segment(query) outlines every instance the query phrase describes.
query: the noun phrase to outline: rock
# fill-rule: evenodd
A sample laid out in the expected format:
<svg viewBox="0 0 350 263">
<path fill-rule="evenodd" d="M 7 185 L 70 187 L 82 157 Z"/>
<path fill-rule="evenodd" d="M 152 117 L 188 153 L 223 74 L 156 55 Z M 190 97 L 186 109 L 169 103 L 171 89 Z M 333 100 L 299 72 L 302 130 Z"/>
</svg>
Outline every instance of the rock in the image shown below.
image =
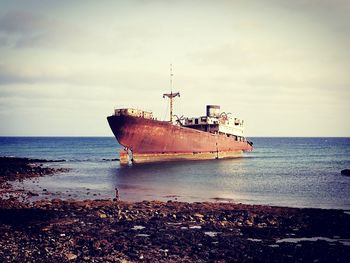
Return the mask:
<svg viewBox="0 0 350 263">
<path fill-rule="evenodd" d="M 193 216 L 197 218 L 202 218 L 205 216 L 199 213 L 195 213 Z"/>
<path fill-rule="evenodd" d="M 78 256 L 72 253 L 66 253 L 65 255 L 68 260 L 75 260 L 77 257 Z"/>
<path fill-rule="evenodd" d="M 220 225 L 224 227 L 225 226 L 229 224 L 229 222 L 225 220 L 223 221 L 222 222 L 221 220 Z"/>
<path fill-rule="evenodd" d="M 107 215 L 103 213 L 100 213 L 99 216 L 101 218 L 107 218 Z"/>
<path fill-rule="evenodd" d="M 350 176 L 350 169 L 345 169 L 341 171 L 341 175 Z"/>
</svg>

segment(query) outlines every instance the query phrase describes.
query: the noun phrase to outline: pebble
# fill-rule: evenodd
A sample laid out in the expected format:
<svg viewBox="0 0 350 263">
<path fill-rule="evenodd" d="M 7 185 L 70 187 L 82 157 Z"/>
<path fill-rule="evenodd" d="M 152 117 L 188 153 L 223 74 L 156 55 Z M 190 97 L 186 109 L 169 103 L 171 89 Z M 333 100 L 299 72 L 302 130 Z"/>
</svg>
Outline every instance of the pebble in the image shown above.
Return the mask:
<svg viewBox="0 0 350 263">
<path fill-rule="evenodd" d="M 64 255 L 66 256 L 66 258 L 71 261 L 71 260 L 75 260 L 77 257 L 78 256 L 72 253 L 68 253 Z"/>
</svg>

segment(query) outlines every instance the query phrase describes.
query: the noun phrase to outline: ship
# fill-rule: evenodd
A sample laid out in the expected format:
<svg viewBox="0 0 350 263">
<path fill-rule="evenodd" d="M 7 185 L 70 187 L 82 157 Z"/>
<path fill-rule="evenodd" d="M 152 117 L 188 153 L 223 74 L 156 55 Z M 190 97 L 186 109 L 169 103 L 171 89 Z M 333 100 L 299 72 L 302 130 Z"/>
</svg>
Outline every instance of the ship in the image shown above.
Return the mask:
<svg viewBox="0 0 350 263">
<path fill-rule="evenodd" d="M 244 121 L 237 118 L 232 117 L 232 114 L 220 111 L 220 105 L 206 105 L 206 112 L 205 116 L 180 118 L 173 114 L 173 101 L 175 97 L 180 96 L 179 92 L 170 92 L 162 96 L 170 99 L 170 117 L 168 121 L 161 121 L 154 118 L 152 112 L 142 110 L 133 108 L 121 108 L 115 109 L 113 115 L 107 117 L 109 125 L 116 139 L 124 148 L 120 153 L 120 165 L 158 162 L 167 161 L 192 160 L 203 160 L 241 157 L 243 152 L 252 151 L 253 147 L 253 143 L 247 140 L 244 134 Z"/>
</svg>

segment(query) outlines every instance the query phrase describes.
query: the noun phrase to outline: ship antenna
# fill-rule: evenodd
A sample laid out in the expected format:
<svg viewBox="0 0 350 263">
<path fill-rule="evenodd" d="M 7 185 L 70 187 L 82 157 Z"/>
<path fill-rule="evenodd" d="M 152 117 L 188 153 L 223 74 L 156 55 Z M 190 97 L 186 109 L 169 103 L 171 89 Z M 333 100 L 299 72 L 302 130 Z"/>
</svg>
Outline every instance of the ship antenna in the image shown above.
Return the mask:
<svg viewBox="0 0 350 263">
<path fill-rule="evenodd" d="M 172 123 L 173 117 L 173 99 L 178 96 L 179 97 L 180 97 L 180 93 L 178 92 L 173 93 L 173 77 L 172 64 L 170 64 L 170 85 L 171 93 L 169 93 L 163 94 L 163 98 L 168 97 L 170 100 L 170 123 Z"/>
<path fill-rule="evenodd" d="M 172 64 L 170 64 L 170 86 L 171 92 L 172 94 L 173 86 L 173 75 L 172 68 Z"/>
</svg>

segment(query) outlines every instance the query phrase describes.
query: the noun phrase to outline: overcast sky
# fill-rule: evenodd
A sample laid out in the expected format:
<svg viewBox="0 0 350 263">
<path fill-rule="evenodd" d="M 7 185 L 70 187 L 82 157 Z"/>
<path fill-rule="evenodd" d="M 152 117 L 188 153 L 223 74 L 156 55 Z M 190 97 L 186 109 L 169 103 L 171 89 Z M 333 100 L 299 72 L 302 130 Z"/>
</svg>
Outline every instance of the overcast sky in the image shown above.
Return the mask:
<svg viewBox="0 0 350 263">
<path fill-rule="evenodd" d="M 115 107 L 136 107 L 153 111 L 158 118 L 164 119 L 168 103 L 161 95 L 169 90 L 169 63 L 174 64 L 174 91 L 179 91 L 182 96 L 175 101 L 175 114 L 188 116 L 205 115 L 205 104 L 219 104 L 223 110 L 245 120 L 247 136 L 350 136 L 350 6 L 350 1 L 332 0 L 217 1 L 29 1 L 0 1 L 0 135 L 81 135 L 108 136 L 112 134 L 106 120 Z"/>
</svg>

